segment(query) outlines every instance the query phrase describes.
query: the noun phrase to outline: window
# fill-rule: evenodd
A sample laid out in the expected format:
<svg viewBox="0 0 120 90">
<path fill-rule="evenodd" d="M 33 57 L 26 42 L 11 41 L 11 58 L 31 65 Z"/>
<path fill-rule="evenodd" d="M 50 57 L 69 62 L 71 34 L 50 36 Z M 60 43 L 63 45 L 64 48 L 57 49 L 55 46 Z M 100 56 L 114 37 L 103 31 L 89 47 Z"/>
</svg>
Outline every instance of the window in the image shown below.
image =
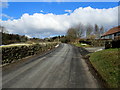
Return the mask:
<svg viewBox="0 0 120 90">
<path fill-rule="evenodd" d="M 109 39 L 112 39 L 112 35 L 109 35 Z"/>
<path fill-rule="evenodd" d="M 120 36 L 120 32 L 119 32 L 115 34 L 117 35 L 115 36 Z"/>
</svg>

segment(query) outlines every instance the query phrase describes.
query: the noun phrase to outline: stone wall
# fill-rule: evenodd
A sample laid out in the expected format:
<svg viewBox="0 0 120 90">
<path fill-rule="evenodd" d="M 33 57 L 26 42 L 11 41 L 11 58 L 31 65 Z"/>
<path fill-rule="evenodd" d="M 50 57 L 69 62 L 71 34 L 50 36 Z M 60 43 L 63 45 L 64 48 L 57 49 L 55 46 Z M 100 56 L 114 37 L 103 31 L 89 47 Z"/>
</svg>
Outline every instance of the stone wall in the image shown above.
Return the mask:
<svg viewBox="0 0 120 90">
<path fill-rule="evenodd" d="M 50 44 L 43 44 L 45 45 L 38 44 L 26 45 L 16 46 L 4 47 L 0 47 L 1 50 L 2 48 L 2 64 L 7 64 L 12 62 L 26 57 L 29 56 L 41 53 L 51 49 L 55 47 L 56 44 L 57 46 L 57 43 L 50 43 L 52 44 L 48 43 Z"/>
</svg>

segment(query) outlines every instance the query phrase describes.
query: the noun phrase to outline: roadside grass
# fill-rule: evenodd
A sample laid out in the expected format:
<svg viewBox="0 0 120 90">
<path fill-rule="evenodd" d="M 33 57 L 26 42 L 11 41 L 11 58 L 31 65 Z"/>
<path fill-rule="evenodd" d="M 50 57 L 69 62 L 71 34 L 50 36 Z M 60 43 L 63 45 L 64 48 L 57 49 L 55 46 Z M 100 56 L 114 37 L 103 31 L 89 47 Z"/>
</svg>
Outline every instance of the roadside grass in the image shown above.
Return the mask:
<svg viewBox="0 0 120 90">
<path fill-rule="evenodd" d="M 118 88 L 120 80 L 120 71 L 119 64 L 120 66 L 119 53 L 119 49 L 106 49 L 108 50 L 104 50 L 89 54 L 90 56 L 90 60 L 92 64 L 102 77 L 107 83 L 108 84 L 110 88 Z"/>
<path fill-rule="evenodd" d="M 21 46 L 28 46 L 37 44 L 44 45 L 58 43 L 56 42 L 45 42 L 39 43 L 41 42 L 37 43 L 32 42 L 29 42 L 25 43 L 16 43 L 5 45 L 0 46 L 0 48 L 9 47 L 13 47 L 18 46 L 16 47 Z"/>
<path fill-rule="evenodd" d="M 80 47 L 92 47 L 92 46 L 87 44 L 81 43 L 73 43 L 75 46 Z"/>
<path fill-rule="evenodd" d="M 15 43 L 17 44 L 12 44 L 1 46 L 0 47 L 0 48 L 5 47 L 13 47 L 18 46 L 16 47 L 21 46 L 29 46 L 33 44 L 20 43 Z"/>
</svg>

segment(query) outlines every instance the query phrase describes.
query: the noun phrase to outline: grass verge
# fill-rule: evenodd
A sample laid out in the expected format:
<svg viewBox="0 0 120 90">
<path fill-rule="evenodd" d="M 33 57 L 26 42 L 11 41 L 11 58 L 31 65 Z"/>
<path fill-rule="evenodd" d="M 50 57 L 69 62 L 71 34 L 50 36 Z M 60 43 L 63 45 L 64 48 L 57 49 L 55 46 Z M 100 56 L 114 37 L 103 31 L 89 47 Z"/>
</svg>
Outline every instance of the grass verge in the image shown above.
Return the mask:
<svg viewBox="0 0 120 90">
<path fill-rule="evenodd" d="M 92 53 L 90 55 L 90 61 L 94 67 L 106 82 L 109 86 L 111 88 L 118 88 L 119 86 L 120 79 L 119 74 L 120 76 L 120 70 L 119 65 L 120 67 L 119 53 L 119 49 L 106 49 L 108 50 L 103 50 L 98 52 Z"/>
</svg>

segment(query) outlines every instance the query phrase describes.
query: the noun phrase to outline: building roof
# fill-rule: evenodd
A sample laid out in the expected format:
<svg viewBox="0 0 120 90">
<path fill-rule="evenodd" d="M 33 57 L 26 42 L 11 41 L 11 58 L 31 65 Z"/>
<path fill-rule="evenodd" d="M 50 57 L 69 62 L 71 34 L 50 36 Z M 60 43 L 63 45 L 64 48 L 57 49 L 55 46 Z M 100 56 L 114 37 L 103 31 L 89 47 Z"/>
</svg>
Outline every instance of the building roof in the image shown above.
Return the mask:
<svg viewBox="0 0 120 90">
<path fill-rule="evenodd" d="M 115 27 L 109 30 L 102 35 L 102 36 L 106 36 L 112 34 L 119 32 L 120 32 L 120 26 L 116 26 L 118 27 Z"/>
</svg>

